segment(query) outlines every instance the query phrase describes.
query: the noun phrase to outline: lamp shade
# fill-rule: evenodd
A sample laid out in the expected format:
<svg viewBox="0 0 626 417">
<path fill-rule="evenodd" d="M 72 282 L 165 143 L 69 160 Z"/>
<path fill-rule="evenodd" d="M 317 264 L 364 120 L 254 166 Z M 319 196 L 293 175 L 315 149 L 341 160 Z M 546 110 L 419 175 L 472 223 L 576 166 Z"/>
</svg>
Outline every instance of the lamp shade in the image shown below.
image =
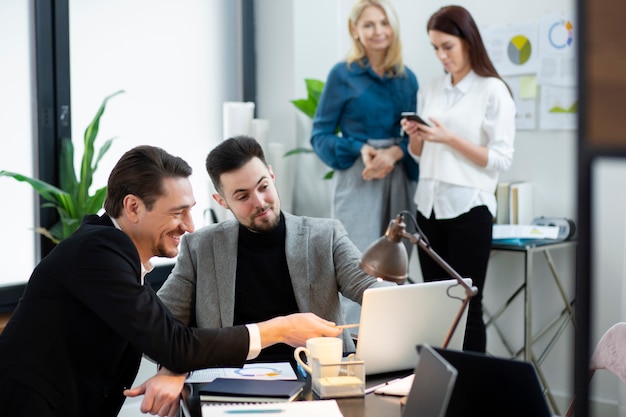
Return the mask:
<svg viewBox="0 0 626 417">
<path fill-rule="evenodd" d="M 360 264 L 360 268 L 368 274 L 377 277 L 400 284 L 406 281 L 408 274 L 408 256 L 406 248 L 402 241 L 402 234 L 404 224 L 396 225 L 392 220 L 386 234 L 370 245 L 365 251 L 362 256 Z M 398 230 L 398 226 L 402 228 L 402 230 Z"/>
</svg>

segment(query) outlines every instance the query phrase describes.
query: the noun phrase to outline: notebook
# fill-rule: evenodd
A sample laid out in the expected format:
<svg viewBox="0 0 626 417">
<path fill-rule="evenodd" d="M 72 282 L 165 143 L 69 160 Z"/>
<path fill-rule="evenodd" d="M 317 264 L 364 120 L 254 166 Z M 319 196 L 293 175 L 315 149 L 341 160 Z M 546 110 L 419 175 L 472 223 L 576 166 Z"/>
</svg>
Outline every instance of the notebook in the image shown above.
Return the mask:
<svg viewBox="0 0 626 417">
<path fill-rule="evenodd" d="M 442 281 L 408 284 L 390 287 L 370 288 L 364 291 L 362 303 L 360 323 L 356 352 L 357 357 L 364 361 L 366 375 L 403 370 L 414 369 L 418 356 L 415 345 L 426 344 L 433 346 L 441 346 L 461 306 L 465 293 L 464 288 L 457 284 L 456 279 Z M 467 316 L 467 307 L 448 346 L 461 350 L 465 331 Z M 452 298 L 447 295 L 448 288 L 450 293 L 459 298 Z M 471 279 L 466 278 L 465 282 L 471 285 Z"/>
<path fill-rule="evenodd" d="M 419 358 L 415 369 L 413 382 L 404 408 L 402 412 L 402 417 L 444 417 L 454 387 L 457 374 L 457 370 L 447 361 L 428 345 L 419 345 L 417 347 Z"/>
<path fill-rule="evenodd" d="M 304 382 L 291 380 L 271 380 L 249 379 L 223 378 L 217 378 L 212 381 L 199 387 L 199 393 L 201 401 L 225 402 L 286 402 L 293 401 L 303 390 Z"/>
<path fill-rule="evenodd" d="M 296 401 L 287 403 L 275 404 L 219 404 L 203 403 L 201 406 L 202 417 L 231 417 L 251 415 L 252 416 L 256 415 L 272 417 L 344 417 L 338 405 L 336 400 L 316 400 L 314 401 Z"/>
<path fill-rule="evenodd" d="M 532 363 L 519 360 L 507 359 L 476 353 L 445 349 L 435 348 L 438 353 L 453 366 L 457 369 L 458 374 L 445 417 L 461 417 L 474 416 L 489 417 L 493 416 L 522 417 L 551 417 L 551 413 L 544 397 L 543 391 Z"/>
</svg>

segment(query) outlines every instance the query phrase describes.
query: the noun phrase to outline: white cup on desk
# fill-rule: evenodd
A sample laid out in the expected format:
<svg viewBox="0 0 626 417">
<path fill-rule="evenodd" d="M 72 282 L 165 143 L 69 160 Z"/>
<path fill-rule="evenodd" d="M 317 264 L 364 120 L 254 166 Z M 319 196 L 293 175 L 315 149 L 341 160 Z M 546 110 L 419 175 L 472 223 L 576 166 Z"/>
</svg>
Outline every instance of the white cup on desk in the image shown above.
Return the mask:
<svg viewBox="0 0 626 417">
<path fill-rule="evenodd" d="M 339 363 L 342 361 L 343 349 L 343 343 L 342 339 L 335 337 L 318 337 L 316 338 L 311 338 L 306 341 L 306 347 L 299 347 L 294 350 L 294 359 L 310 374 L 314 374 L 311 366 L 312 358 L 316 358 L 321 365 Z M 337 376 L 339 372 L 339 365 L 331 367 L 324 366 L 321 372 L 321 377 L 328 377 Z M 303 361 L 301 355 L 303 351 L 307 358 L 306 362 Z"/>
</svg>

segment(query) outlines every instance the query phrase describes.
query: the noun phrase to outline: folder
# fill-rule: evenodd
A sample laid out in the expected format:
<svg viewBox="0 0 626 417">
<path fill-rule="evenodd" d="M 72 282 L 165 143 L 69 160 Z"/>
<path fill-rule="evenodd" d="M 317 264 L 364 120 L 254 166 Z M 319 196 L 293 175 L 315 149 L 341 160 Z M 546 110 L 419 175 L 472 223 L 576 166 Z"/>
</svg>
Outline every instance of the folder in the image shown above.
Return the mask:
<svg viewBox="0 0 626 417">
<path fill-rule="evenodd" d="M 286 402 L 293 401 L 303 390 L 304 382 L 296 380 L 269 380 L 247 379 L 225 378 L 216 378 L 212 382 L 202 385 L 199 390 L 200 401 L 228 402 Z"/>
</svg>

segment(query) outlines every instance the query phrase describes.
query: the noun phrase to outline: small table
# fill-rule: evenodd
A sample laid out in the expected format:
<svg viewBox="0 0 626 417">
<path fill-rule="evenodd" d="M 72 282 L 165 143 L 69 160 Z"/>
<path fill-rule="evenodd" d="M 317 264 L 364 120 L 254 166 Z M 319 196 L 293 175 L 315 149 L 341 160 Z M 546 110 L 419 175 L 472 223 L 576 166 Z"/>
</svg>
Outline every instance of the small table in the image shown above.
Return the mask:
<svg viewBox="0 0 626 417">
<path fill-rule="evenodd" d="M 493 251 L 502 251 L 517 252 L 524 255 L 524 277 L 523 282 L 497 311 L 491 315 L 485 310 L 486 326 L 493 326 L 501 337 L 503 343 L 513 358 L 523 354 L 525 360 L 533 363 L 546 392 L 547 397 L 554 412 L 560 414 L 545 377 L 542 372 L 540 365 L 570 322 L 575 326 L 573 309 L 574 299 L 570 300 L 565 291 L 551 256 L 550 251 L 574 248 L 576 244 L 575 240 L 557 242 L 541 240 L 521 241 L 517 243 L 505 243 L 494 241 L 492 247 Z M 532 287 L 534 276 L 534 254 L 543 254 L 559 292 L 564 306 L 559 315 L 538 332 L 532 332 Z M 524 294 L 524 330 L 523 334 L 524 344 L 520 350 L 514 351 L 506 342 L 497 326 L 495 321 L 520 294 Z M 552 328 L 553 332 L 546 346 L 539 356 L 535 355 L 532 348 L 535 341 L 547 334 Z"/>
</svg>

